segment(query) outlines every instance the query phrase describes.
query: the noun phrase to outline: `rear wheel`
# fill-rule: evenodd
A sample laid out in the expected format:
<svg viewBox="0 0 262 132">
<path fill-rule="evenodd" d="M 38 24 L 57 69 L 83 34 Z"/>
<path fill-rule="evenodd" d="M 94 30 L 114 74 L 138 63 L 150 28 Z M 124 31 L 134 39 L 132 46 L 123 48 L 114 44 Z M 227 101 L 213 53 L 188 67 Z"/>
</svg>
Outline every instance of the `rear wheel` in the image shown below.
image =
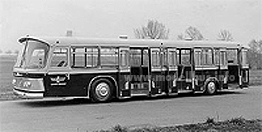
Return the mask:
<svg viewBox="0 0 262 132">
<path fill-rule="evenodd" d="M 113 91 L 113 86 L 111 82 L 109 80 L 105 79 L 100 79 L 96 80 L 93 84 L 92 82 L 91 88 L 90 95 L 93 102 L 106 102 L 111 100 L 112 99 Z"/>
<path fill-rule="evenodd" d="M 211 95 L 215 94 L 217 90 L 217 87 L 215 81 L 209 81 L 206 86 L 206 88 L 205 93 Z"/>
</svg>

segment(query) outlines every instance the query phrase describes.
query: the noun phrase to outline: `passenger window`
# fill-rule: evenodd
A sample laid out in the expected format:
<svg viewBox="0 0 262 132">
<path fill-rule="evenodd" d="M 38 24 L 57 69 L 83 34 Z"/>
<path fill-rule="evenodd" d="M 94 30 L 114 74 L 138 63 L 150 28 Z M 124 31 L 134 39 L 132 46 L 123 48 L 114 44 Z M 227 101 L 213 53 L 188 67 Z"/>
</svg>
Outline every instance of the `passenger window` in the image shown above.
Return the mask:
<svg viewBox="0 0 262 132">
<path fill-rule="evenodd" d="M 53 53 L 53 56 L 51 62 L 51 67 L 66 67 L 68 64 L 68 54 L 67 50 L 68 52 L 67 48 L 62 47 L 59 47 L 55 48 L 55 49 Z"/>
<path fill-rule="evenodd" d="M 130 52 L 131 50 L 130 54 L 130 58 L 131 60 L 130 59 L 131 65 L 132 66 L 141 66 L 141 50 L 135 49 L 131 49 Z"/>
<path fill-rule="evenodd" d="M 177 50 L 170 50 L 172 49 L 168 50 L 168 62 L 170 67 L 172 67 L 176 66 L 176 60 L 177 62 L 176 56 L 177 58 L 176 51 Z"/>
<path fill-rule="evenodd" d="M 227 65 L 227 59 L 226 52 L 225 51 L 221 51 L 220 54 L 220 65 Z"/>
<path fill-rule="evenodd" d="M 126 50 L 121 50 L 120 53 L 120 66 L 123 67 L 128 66 L 128 51 Z"/>
<path fill-rule="evenodd" d="M 145 66 L 148 66 L 149 60 L 148 53 L 148 49 L 144 49 L 143 52 L 143 64 L 141 65 Z"/>
<path fill-rule="evenodd" d="M 72 47 L 71 52 L 71 60 L 72 68 L 84 68 L 86 64 L 85 59 L 86 56 L 85 49 L 84 47 Z"/>
<path fill-rule="evenodd" d="M 243 65 L 247 65 L 248 64 L 247 61 L 247 51 L 243 51 L 242 49 L 241 54 L 241 64 Z"/>
<path fill-rule="evenodd" d="M 214 54 L 215 54 L 214 57 L 214 61 L 216 65 L 219 65 L 219 49 L 215 49 Z"/>
<path fill-rule="evenodd" d="M 190 65 L 191 64 L 190 59 L 191 61 L 190 56 L 190 50 L 180 50 L 181 54 L 181 64 L 184 65 Z"/>
<path fill-rule="evenodd" d="M 212 65 L 213 64 L 212 57 L 212 50 L 210 49 L 203 49 L 202 60 L 202 64 L 205 65 Z"/>
<path fill-rule="evenodd" d="M 116 48 L 101 48 L 101 53 L 100 51 L 101 55 L 100 57 L 101 59 L 101 67 L 113 67 L 111 66 L 115 67 L 118 66 L 118 49 Z"/>
<path fill-rule="evenodd" d="M 228 63 L 231 64 L 238 64 L 237 53 L 237 49 L 228 49 L 227 51 Z"/>
<path fill-rule="evenodd" d="M 195 57 L 194 55 L 195 61 L 195 65 L 201 65 L 201 51 L 195 51 Z"/>
<path fill-rule="evenodd" d="M 87 53 L 86 62 L 87 63 L 86 66 L 88 68 L 97 67 L 98 65 L 98 48 L 96 47 L 86 47 L 86 55 Z"/>
<path fill-rule="evenodd" d="M 152 66 L 155 67 L 159 67 L 160 65 L 160 50 L 158 49 L 152 49 L 151 53 L 152 53 L 151 57 L 152 55 Z"/>
</svg>

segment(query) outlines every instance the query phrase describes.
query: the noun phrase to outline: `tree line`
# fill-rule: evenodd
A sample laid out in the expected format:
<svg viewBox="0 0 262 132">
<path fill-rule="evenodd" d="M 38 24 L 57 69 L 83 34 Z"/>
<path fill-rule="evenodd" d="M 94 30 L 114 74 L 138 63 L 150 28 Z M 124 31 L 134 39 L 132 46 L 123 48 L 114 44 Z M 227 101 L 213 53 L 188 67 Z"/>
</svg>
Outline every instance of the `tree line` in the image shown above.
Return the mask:
<svg viewBox="0 0 262 132">
<path fill-rule="evenodd" d="M 137 28 L 134 29 L 134 33 L 136 38 L 141 39 L 168 39 L 169 35 L 169 29 L 162 23 L 155 20 L 148 20 L 147 24 L 144 26 Z M 248 51 L 247 58 L 249 65 L 250 63 L 250 68 L 255 69 L 262 69 L 262 40 L 258 40 L 252 39 L 248 45 L 250 47 Z M 189 26 L 185 31 L 185 32 L 180 34 L 177 36 L 177 40 L 193 41 L 196 40 L 204 40 L 206 39 L 199 30 L 195 27 Z M 232 34 L 227 30 L 222 29 L 224 30 L 219 31 L 217 38 L 218 41 L 232 41 L 234 40 Z"/>
</svg>

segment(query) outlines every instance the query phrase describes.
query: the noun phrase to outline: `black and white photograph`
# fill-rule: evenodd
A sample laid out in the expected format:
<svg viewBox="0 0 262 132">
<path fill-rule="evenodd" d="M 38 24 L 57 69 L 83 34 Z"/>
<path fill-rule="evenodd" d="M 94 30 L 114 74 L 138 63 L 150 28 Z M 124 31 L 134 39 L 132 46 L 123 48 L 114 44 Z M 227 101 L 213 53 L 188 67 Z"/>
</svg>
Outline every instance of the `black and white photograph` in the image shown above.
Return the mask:
<svg viewBox="0 0 262 132">
<path fill-rule="evenodd" d="M 256 0 L 0 0 L 0 132 L 262 132 L 262 0 Z"/>
</svg>

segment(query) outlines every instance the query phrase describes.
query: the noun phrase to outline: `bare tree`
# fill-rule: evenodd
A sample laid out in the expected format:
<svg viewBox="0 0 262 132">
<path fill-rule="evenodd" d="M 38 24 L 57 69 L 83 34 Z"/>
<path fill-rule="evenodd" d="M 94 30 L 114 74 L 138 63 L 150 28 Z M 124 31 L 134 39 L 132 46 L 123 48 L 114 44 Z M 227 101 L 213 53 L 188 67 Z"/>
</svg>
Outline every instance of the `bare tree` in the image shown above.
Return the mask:
<svg viewBox="0 0 262 132">
<path fill-rule="evenodd" d="M 218 40 L 223 41 L 233 41 L 233 38 L 231 33 L 227 30 L 221 30 L 218 35 Z"/>
<path fill-rule="evenodd" d="M 141 28 L 134 29 L 134 33 L 136 38 L 143 39 L 168 39 L 169 31 L 169 29 L 166 29 L 165 25 L 157 21 L 152 20 L 148 20 L 148 22 L 146 26 L 142 26 Z"/>
<path fill-rule="evenodd" d="M 189 27 L 185 30 L 185 35 L 182 34 L 178 35 L 177 39 L 180 40 L 204 40 L 204 38 L 200 31 L 196 28 L 191 26 Z"/>
<path fill-rule="evenodd" d="M 176 39 L 180 40 L 184 40 L 184 36 L 182 33 L 176 37 L 178 38 Z"/>
<path fill-rule="evenodd" d="M 262 40 L 252 40 L 249 44 L 250 50 L 249 48 L 248 55 L 248 62 L 250 65 L 252 69 L 262 69 Z"/>
</svg>

